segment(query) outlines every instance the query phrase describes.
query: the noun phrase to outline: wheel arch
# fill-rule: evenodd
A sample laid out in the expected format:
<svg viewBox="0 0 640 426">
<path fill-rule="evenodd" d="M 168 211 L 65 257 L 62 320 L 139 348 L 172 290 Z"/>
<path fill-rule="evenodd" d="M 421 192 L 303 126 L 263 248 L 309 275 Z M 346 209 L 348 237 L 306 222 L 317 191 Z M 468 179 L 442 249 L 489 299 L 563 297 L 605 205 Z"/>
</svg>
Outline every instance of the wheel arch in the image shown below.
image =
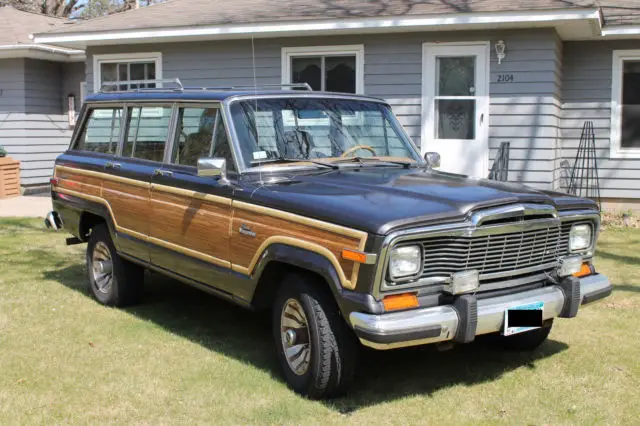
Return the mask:
<svg viewBox="0 0 640 426">
<path fill-rule="evenodd" d="M 332 261 L 322 254 L 297 246 L 281 243 L 275 243 L 268 246 L 261 255 L 252 275 L 256 278 L 256 285 L 251 304 L 258 309 L 263 309 L 271 306 L 283 277 L 287 274 L 292 273 L 311 274 L 328 287 L 338 306 L 342 309 L 343 286 L 339 274 Z"/>
</svg>

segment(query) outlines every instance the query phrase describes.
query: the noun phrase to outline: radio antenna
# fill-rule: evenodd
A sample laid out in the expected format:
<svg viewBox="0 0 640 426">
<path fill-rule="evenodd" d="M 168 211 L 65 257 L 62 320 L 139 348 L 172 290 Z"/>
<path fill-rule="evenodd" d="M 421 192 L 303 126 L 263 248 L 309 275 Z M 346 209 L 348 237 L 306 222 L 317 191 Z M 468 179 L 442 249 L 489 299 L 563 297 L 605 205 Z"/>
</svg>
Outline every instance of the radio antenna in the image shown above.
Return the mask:
<svg viewBox="0 0 640 426">
<path fill-rule="evenodd" d="M 255 61 L 255 47 L 254 38 L 255 37 L 251 36 L 252 60 L 253 79 L 254 91 L 254 99 L 255 103 L 254 110 L 254 116 L 253 118 L 257 130 L 257 111 L 258 107 L 257 90 L 256 64 Z M 262 187 L 263 183 L 261 165 L 259 165 L 260 170 L 259 173 L 259 178 L 260 184 Z M 255 138 L 256 136 L 256 145 L 259 150 L 259 136 L 256 130 Z"/>
</svg>

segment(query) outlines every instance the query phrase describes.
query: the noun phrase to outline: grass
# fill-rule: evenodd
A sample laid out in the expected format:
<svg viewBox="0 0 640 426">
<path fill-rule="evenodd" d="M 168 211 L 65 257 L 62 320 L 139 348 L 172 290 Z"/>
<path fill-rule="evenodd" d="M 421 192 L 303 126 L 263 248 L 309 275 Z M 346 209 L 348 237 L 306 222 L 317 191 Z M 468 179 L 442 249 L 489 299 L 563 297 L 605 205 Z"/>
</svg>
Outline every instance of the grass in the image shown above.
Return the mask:
<svg viewBox="0 0 640 426">
<path fill-rule="evenodd" d="M 327 402 L 308 401 L 291 392 L 279 377 L 273 351 L 269 326 L 264 318 L 155 275 L 147 276 L 148 292 L 145 304 L 124 310 L 104 308 L 85 295 L 84 246 L 64 246 L 65 234 L 44 230 L 39 220 L 1 219 L 0 230 L 0 424 L 49 423 L 226 423 L 330 424 L 493 423 L 528 424 L 636 423 L 640 417 L 640 330 L 640 230 L 607 230 L 601 237 L 596 265 L 616 283 L 614 296 L 582 309 L 576 320 L 557 320 L 549 341 L 531 354 L 501 353 L 480 343 L 458 346 L 449 352 L 438 352 L 432 347 L 386 352 L 362 351 L 356 387 L 348 397 Z"/>
</svg>

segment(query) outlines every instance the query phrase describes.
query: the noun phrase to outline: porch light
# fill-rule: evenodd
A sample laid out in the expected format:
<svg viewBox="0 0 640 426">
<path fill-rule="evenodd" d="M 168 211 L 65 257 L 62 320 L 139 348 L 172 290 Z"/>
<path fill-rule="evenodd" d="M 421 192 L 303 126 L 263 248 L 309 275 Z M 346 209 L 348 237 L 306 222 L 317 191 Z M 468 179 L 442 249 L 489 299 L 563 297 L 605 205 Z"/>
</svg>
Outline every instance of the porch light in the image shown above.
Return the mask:
<svg viewBox="0 0 640 426">
<path fill-rule="evenodd" d="M 503 40 L 499 40 L 495 45 L 495 49 L 497 56 L 498 60 L 498 64 L 501 64 L 503 59 L 506 57 L 506 46 Z"/>
</svg>

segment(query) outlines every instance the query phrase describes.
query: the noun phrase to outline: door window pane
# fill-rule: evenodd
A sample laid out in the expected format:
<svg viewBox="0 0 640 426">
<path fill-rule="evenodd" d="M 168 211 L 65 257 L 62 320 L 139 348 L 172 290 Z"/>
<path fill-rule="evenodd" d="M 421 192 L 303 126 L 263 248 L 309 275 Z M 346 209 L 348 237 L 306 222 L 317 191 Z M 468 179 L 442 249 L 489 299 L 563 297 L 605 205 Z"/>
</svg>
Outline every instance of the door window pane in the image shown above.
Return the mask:
<svg viewBox="0 0 640 426">
<path fill-rule="evenodd" d="M 120 134 L 122 109 L 120 108 L 99 108 L 91 111 L 84 128 L 75 143 L 72 149 L 111 154 L 115 154 Z"/>
<path fill-rule="evenodd" d="M 475 81 L 475 56 L 469 56 L 467 57 L 438 57 L 436 69 L 437 71 L 437 96 L 476 96 Z"/>
<path fill-rule="evenodd" d="M 325 90 L 331 92 L 354 93 L 356 92 L 356 60 L 355 56 L 337 56 L 333 57 L 325 57 Z"/>
<path fill-rule="evenodd" d="M 320 91 L 322 90 L 322 57 L 311 57 L 305 56 L 303 57 L 291 58 L 292 76 L 292 83 L 307 83 L 311 86 L 313 90 Z"/>
<path fill-rule="evenodd" d="M 213 144 L 211 157 L 218 158 L 222 158 L 226 159 L 227 169 L 229 171 L 236 171 L 235 165 L 233 159 L 232 150 L 224 121 L 221 114 L 218 114 L 214 128 Z"/>
<path fill-rule="evenodd" d="M 171 107 L 157 107 L 133 107 L 129 109 L 127 134 L 123 150 L 123 156 L 149 160 L 161 162 L 163 160 L 164 150 L 168 135 L 171 112 Z"/>
<path fill-rule="evenodd" d="M 475 100 L 444 100 L 440 99 L 435 101 L 436 105 L 437 128 L 436 129 L 436 139 L 462 139 L 471 140 L 475 139 L 475 108 L 476 104 Z"/>
<path fill-rule="evenodd" d="M 624 67 L 622 104 L 622 111 L 621 148 L 640 148 L 640 61 L 624 61 Z"/>
<path fill-rule="evenodd" d="M 200 108 L 180 108 L 179 113 L 177 132 L 172 158 L 172 163 L 191 166 L 197 166 L 197 162 L 199 158 L 210 156 L 215 122 L 219 112 L 218 108 Z"/>
</svg>

